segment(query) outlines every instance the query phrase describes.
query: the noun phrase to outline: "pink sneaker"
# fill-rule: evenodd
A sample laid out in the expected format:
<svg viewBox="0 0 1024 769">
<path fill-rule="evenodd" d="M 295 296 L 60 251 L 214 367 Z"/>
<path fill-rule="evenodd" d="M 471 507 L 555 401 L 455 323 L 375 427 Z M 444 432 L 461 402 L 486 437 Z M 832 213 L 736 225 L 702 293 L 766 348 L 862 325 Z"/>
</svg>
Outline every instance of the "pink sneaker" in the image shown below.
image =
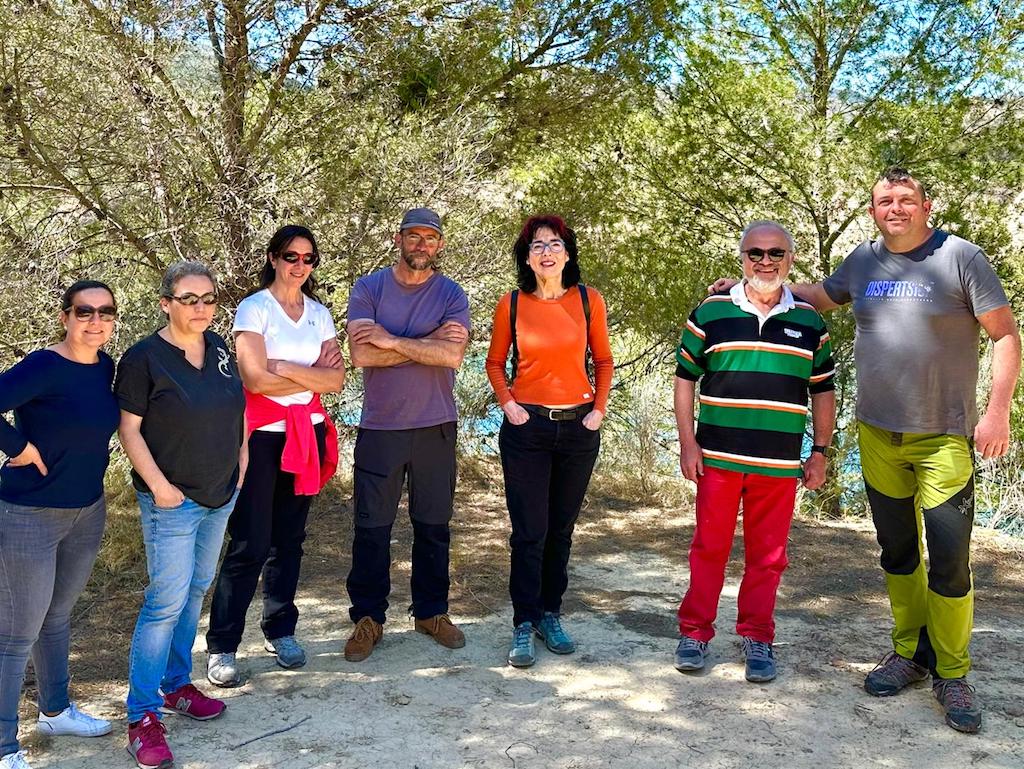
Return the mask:
<svg viewBox="0 0 1024 769">
<path fill-rule="evenodd" d="M 173 765 L 173 756 L 165 740 L 165 728 L 153 712 L 146 712 L 143 718 L 128 728 L 128 743 L 127 750 L 132 755 L 140 769 L 171 769 Z"/>
<path fill-rule="evenodd" d="M 164 695 L 164 703 L 161 709 L 162 712 L 182 715 L 200 721 L 211 720 L 221 715 L 227 707 L 223 701 L 209 697 L 196 688 L 193 684 L 189 683 L 170 693 Z"/>
</svg>

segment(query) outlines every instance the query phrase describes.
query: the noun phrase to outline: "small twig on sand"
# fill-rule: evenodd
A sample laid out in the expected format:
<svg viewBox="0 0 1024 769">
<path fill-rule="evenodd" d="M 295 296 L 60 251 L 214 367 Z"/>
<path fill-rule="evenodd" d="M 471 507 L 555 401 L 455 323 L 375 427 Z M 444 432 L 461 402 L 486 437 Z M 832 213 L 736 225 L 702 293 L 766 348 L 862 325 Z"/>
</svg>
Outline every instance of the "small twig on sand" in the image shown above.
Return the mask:
<svg viewBox="0 0 1024 769">
<path fill-rule="evenodd" d="M 512 769 L 517 769 L 517 763 L 515 759 L 509 755 L 509 751 L 514 747 L 519 746 L 525 746 L 531 748 L 535 753 L 538 752 L 537 748 L 531 744 L 526 742 L 514 742 L 506 748 L 504 752 L 506 756 L 512 763 Z"/>
<path fill-rule="evenodd" d="M 283 733 L 295 728 L 312 718 L 308 715 L 303 718 L 290 725 L 270 731 L 244 741 L 231 747 L 231 750 L 235 750 L 262 739 L 268 737 Z"/>
</svg>

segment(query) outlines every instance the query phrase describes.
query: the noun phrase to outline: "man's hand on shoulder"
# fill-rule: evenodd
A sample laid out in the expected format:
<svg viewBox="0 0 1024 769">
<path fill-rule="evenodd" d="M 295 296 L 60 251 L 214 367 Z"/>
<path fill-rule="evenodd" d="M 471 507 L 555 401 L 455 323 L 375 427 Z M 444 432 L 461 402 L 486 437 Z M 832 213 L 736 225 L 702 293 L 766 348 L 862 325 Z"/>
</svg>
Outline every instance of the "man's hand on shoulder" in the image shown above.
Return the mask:
<svg viewBox="0 0 1024 769">
<path fill-rule="evenodd" d="M 709 295 L 715 294 L 732 289 L 739 281 L 732 278 L 719 278 L 706 288 Z"/>
</svg>

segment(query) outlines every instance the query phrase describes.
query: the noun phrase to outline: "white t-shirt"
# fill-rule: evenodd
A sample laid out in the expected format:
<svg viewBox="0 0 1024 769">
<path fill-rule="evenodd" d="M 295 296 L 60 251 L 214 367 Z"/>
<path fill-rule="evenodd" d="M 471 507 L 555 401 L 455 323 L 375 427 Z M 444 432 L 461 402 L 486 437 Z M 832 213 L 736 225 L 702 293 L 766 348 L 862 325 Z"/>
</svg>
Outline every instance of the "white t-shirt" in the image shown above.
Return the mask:
<svg viewBox="0 0 1024 769">
<path fill-rule="evenodd" d="M 337 336 L 335 325 L 328 308 L 304 295 L 303 315 L 296 322 L 290 318 L 268 289 L 264 289 L 244 299 L 238 306 L 234 317 L 233 332 L 249 331 L 259 333 L 264 339 L 267 358 L 281 360 L 306 366 L 312 365 L 320 356 L 322 343 Z M 312 391 L 307 390 L 289 395 L 265 397 L 281 405 L 307 404 L 314 398 Z M 271 432 L 285 432 L 285 420 L 263 426 L 260 430 Z M 313 424 L 323 422 L 322 415 L 311 415 Z"/>
</svg>

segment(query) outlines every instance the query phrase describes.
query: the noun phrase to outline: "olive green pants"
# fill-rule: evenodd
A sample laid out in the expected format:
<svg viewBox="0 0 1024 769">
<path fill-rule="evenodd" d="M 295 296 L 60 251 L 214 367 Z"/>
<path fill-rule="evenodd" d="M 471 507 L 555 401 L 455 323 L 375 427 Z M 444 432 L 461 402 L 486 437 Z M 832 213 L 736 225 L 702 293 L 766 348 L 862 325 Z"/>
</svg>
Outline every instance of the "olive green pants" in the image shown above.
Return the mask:
<svg viewBox="0 0 1024 769">
<path fill-rule="evenodd" d="M 967 437 L 956 435 L 896 433 L 858 422 L 862 470 L 881 554 L 895 626 L 892 634 L 895 652 L 929 668 L 939 678 L 962 678 L 970 668 L 969 645 L 973 624 L 973 581 L 968 557 L 974 513 L 973 447 Z M 928 542 L 928 567 L 925 571 L 922 529 Z"/>
</svg>

